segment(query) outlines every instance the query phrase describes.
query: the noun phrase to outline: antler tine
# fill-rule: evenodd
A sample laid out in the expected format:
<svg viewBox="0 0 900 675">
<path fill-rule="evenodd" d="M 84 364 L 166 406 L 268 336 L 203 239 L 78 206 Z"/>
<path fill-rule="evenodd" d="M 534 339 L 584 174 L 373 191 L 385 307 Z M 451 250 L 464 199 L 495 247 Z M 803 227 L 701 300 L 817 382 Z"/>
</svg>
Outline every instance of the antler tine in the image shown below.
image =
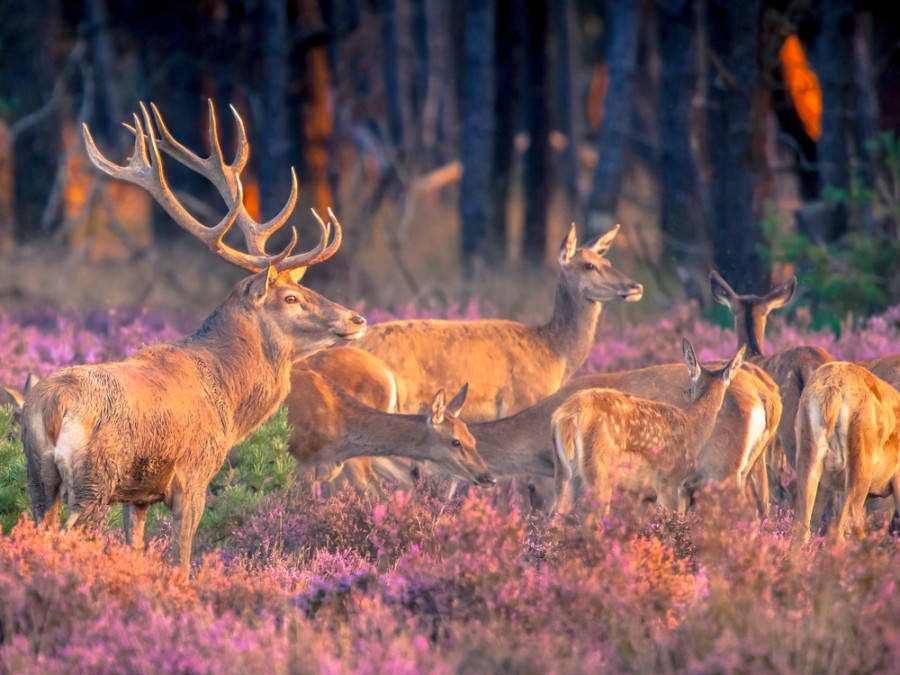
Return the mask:
<svg viewBox="0 0 900 675">
<path fill-rule="evenodd" d="M 245 129 L 243 121 L 233 105 L 228 105 L 234 118 L 237 131 L 237 148 L 235 157 L 231 164 L 232 170 L 239 174 L 244 168 L 249 157 L 249 144 L 247 143 Z M 210 106 L 212 106 L 212 102 L 210 98 Z"/>
<path fill-rule="evenodd" d="M 315 248 L 303 254 L 299 254 L 285 259 L 278 267 L 279 271 L 304 267 L 319 263 L 331 257 L 339 249 L 342 238 L 342 233 L 340 224 L 329 207 L 328 212 L 330 222 L 326 224 L 314 209 L 310 210 L 321 228 L 320 239 Z M 325 245 L 331 235 L 331 223 L 334 223 L 334 235 L 330 244 L 326 248 Z"/>
</svg>

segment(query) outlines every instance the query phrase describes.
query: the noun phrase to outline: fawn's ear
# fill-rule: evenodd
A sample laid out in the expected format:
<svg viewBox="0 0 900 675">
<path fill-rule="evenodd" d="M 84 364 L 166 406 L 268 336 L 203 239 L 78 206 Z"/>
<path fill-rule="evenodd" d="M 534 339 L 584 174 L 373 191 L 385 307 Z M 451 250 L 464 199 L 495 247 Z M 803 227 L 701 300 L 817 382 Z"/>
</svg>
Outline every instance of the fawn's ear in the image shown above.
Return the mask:
<svg viewBox="0 0 900 675">
<path fill-rule="evenodd" d="M 587 248 L 599 255 L 604 255 L 610 248 L 620 228 L 620 224 L 618 224 L 608 232 L 600 236 L 593 242 L 586 245 L 585 248 Z"/>
<path fill-rule="evenodd" d="M 430 420 L 433 425 L 440 425 L 443 421 L 445 412 L 447 407 L 445 393 L 442 387 L 434 396 L 431 407 L 431 416 Z"/>
<path fill-rule="evenodd" d="M 738 308 L 738 295 L 725 281 L 716 271 L 711 271 L 709 279 L 711 291 L 714 299 L 720 304 L 724 305 L 730 309 L 732 313 L 736 313 Z"/>
<path fill-rule="evenodd" d="M 694 351 L 689 341 L 685 338 L 683 338 L 683 357 L 689 373 L 692 382 L 697 380 L 700 376 L 701 370 Z"/>
<path fill-rule="evenodd" d="M 743 364 L 744 355 L 746 350 L 746 345 L 742 345 L 723 371 L 722 378 L 728 386 Z"/>
<path fill-rule="evenodd" d="M 766 314 L 773 309 L 780 308 L 789 302 L 795 293 L 797 286 L 797 280 L 796 275 L 792 277 L 767 293 L 762 299 L 761 304 L 764 305 Z"/>
<path fill-rule="evenodd" d="M 466 399 L 468 387 L 468 383 L 465 383 L 457 393 L 446 406 L 446 411 L 455 417 L 458 415 Z"/>
<path fill-rule="evenodd" d="M 572 257 L 577 249 L 577 233 L 574 221 L 571 225 L 568 235 L 561 245 L 559 256 L 559 260 L 560 264 L 567 263 Z"/>
</svg>

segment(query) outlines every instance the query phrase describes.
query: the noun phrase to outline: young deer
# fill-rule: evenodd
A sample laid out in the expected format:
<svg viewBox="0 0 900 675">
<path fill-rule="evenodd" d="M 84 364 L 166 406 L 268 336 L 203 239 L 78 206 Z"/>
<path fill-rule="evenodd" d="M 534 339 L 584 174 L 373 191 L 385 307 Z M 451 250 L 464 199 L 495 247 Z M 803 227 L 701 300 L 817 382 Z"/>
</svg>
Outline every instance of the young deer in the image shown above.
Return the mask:
<svg viewBox="0 0 900 675">
<path fill-rule="evenodd" d="M 727 389 L 742 363 L 744 347 L 740 348 L 734 358 L 721 370 L 709 371 L 699 365 L 690 343 L 683 339 L 683 354 L 691 380 L 691 404 L 685 409 L 607 389 L 588 389 L 571 396 L 552 416 L 551 431 L 555 452 L 557 497 L 560 510 L 567 510 L 569 496 L 569 484 L 573 477 L 581 477 L 607 505 L 613 488 L 625 481 L 636 487 L 652 484 L 659 504 L 668 508 L 682 510 L 686 504 L 684 485 L 688 478 L 697 471 L 698 453 L 712 433 Z"/>
<path fill-rule="evenodd" d="M 320 351 L 298 362 L 296 369 L 314 371 L 324 377 L 328 385 L 355 398 L 358 402 L 380 411 L 394 413 L 399 412 L 399 401 L 406 398 L 404 384 L 378 358 L 360 350 L 342 346 Z M 346 483 L 359 491 L 371 488 L 380 491 L 378 478 L 383 478 L 409 490 L 415 485 L 410 460 L 398 457 L 367 457 L 361 456 L 346 460 L 336 473 L 332 473 L 323 487 L 329 493 L 339 492 Z M 294 414 L 301 416 L 306 414 L 298 408 Z M 298 438 L 295 443 L 303 443 Z"/>
<path fill-rule="evenodd" d="M 407 387 L 407 398 L 399 403 L 402 412 L 414 412 L 440 385 L 458 389 L 467 380 L 471 386 L 470 400 L 464 418 L 470 423 L 496 419 L 516 413 L 552 394 L 581 366 L 594 342 L 596 325 L 604 302 L 615 300 L 636 301 L 642 297 L 642 286 L 615 269 L 604 257 L 618 231 L 618 226 L 589 245 L 578 248 L 574 223 L 559 254 L 560 274 L 552 318 L 547 324 L 532 328 L 507 320 L 453 321 L 429 320 L 406 320 L 385 322 L 369 328 L 367 336 L 353 346 L 378 357 Z"/>
<path fill-rule="evenodd" d="M 787 349 L 772 355 L 765 355 L 764 340 L 767 317 L 772 310 L 783 306 L 790 301 L 797 287 L 797 278 L 793 277 L 762 296 L 737 294 L 714 270 L 710 275 L 710 288 L 715 300 L 729 308 L 735 319 L 735 330 L 739 346 L 747 345 L 747 360 L 765 370 L 779 387 L 783 409 L 782 421 L 778 428 L 777 437 L 783 451 L 783 456 L 791 467 L 795 467 L 796 445 L 794 426 L 800 395 L 815 370 L 823 364 L 834 361 L 832 356 L 819 347 L 799 346 Z M 768 462 L 775 482 L 782 483 L 781 460 L 773 447 Z"/>
<path fill-rule="evenodd" d="M 821 366 L 812 376 L 800 398 L 796 424 L 797 453 L 796 460 L 798 496 L 795 511 L 795 535 L 800 542 L 808 538 L 813 509 L 819 489 L 845 492 L 845 499 L 833 531 L 836 536 L 843 536 L 848 518 L 852 526 L 863 527 L 865 518 L 864 504 L 867 498 L 893 496 L 895 508 L 900 512 L 900 393 L 860 365 L 844 362 L 834 362 Z"/>
<path fill-rule="evenodd" d="M 495 482 L 476 448 L 475 440 L 458 416 L 468 393 L 465 384 L 448 404 L 442 388 L 433 398 L 430 413 L 426 415 L 410 415 L 386 413 L 366 405 L 329 383 L 327 379 L 316 372 L 295 367 L 291 376 L 291 391 L 286 400 L 289 421 L 293 428 L 289 449 L 301 468 L 314 468 L 318 478 L 327 479 L 335 475 L 345 461 L 359 457 L 397 456 L 431 462 L 443 471 L 478 485 L 489 485 Z M 353 471 L 361 469 L 357 464 Z"/>
<path fill-rule="evenodd" d="M 204 160 L 177 143 L 168 133 L 155 106 L 152 113 L 162 138 L 158 138 L 147 109 L 141 104 L 143 121 L 134 115 L 134 154 L 125 168 L 112 163 L 99 153 L 85 125 L 84 132 L 88 153 L 94 164 L 110 176 L 137 184 L 147 190 L 179 224 L 228 261 L 254 273 L 237 284 L 228 299 L 212 312 L 194 334 L 181 340 L 148 346 L 121 362 L 66 368 L 41 381 L 25 397 L 22 430 L 32 511 L 37 522 L 57 523 L 61 498 L 70 508 L 65 528 L 97 526 L 105 504 L 125 503 L 126 537 L 133 542 L 141 538 L 148 505 L 163 500 L 173 513 L 170 556 L 188 571 L 192 540 L 205 504 L 206 488 L 231 447 L 276 410 L 289 391 L 292 362 L 337 340 L 356 340 L 365 332 L 365 319 L 297 283 L 307 267 L 330 258 L 340 244 L 340 225 L 332 215 L 335 236 L 328 246 L 329 229 L 319 217 L 320 241 L 310 252 L 290 255 L 297 237 L 278 255 L 265 254 L 266 238 L 287 220 L 296 202 L 297 186 L 294 180 L 290 199 L 280 215 L 266 223 L 253 222 L 243 206 L 240 175 L 249 154 L 243 124 L 233 108 L 238 134 L 238 151 L 230 165 L 223 160 L 211 101 L 209 111 L 211 155 Z M 214 228 L 205 227 L 185 210 L 164 179 L 160 149 L 214 183 L 230 210 Z M 225 244 L 222 239 L 235 221 L 243 233 L 249 250 L 247 254 Z"/>
</svg>

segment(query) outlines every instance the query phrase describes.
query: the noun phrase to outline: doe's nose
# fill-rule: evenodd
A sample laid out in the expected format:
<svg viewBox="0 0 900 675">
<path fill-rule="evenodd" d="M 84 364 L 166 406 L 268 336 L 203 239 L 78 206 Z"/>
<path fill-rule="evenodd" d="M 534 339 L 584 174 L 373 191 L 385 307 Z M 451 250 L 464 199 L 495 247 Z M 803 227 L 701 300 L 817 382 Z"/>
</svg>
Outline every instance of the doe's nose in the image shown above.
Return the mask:
<svg viewBox="0 0 900 675">
<path fill-rule="evenodd" d="M 350 319 L 351 322 L 358 325 L 366 325 L 366 319 L 362 316 L 358 314 L 354 314 Z"/>
<path fill-rule="evenodd" d="M 476 483 L 477 485 L 490 486 L 495 485 L 497 481 L 492 474 L 488 473 L 483 473 L 477 477 Z"/>
</svg>

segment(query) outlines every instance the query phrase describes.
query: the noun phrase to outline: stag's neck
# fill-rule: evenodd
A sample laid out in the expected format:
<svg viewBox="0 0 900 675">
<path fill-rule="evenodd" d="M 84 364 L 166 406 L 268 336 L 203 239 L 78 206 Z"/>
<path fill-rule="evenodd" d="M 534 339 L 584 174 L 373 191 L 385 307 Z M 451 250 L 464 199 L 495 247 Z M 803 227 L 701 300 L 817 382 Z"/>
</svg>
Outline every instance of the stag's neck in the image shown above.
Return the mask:
<svg viewBox="0 0 900 675">
<path fill-rule="evenodd" d="M 428 428 L 425 416 L 386 413 L 357 403 L 349 412 L 341 435 L 332 441 L 335 461 L 340 462 L 360 456 L 398 456 L 416 460 L 428 460 Z"/>
<path fill-rule="evenodd" d="M 550 348 L 566 365 L 562 381 L 567 380 L 585 361 L 594 343 L 597 322 L 602 310 L 602 303 L 587 300 L 575 289 L 568 286 L 562 277 L 556 291 L 553 314 L 549 322 L 537 329 L 538 334 L 545 340 Z"/>
<path fill-rule="evenodd" d="M 290 370 L 294 357 L 293 348 L 276 329 L 261 322 L 256 314 L 226 302 L 214 311 L 197 331 L 185 340 L 188 348 L 222 418 L 227 431 L 236 442 L 269 417 L 283 401 L 290 389 Z"/>
</svg>

